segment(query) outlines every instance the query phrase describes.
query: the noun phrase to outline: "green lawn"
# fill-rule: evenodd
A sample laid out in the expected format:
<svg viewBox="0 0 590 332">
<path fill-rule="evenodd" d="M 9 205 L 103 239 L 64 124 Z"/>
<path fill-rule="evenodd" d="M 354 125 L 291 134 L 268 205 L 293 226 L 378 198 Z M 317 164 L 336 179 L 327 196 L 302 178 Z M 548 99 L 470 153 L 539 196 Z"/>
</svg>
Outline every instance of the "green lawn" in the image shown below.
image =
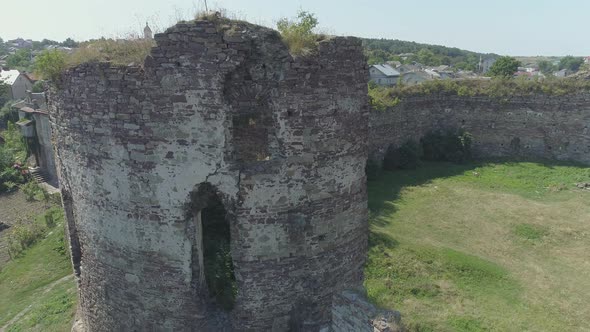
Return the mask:
<svg viewBox="0 0 590 332">
<path fill-rule="evenodd" d="M 577 189 L 574 184 L 578 182 L 590 182 L 590 168 L 564 164 L 545 164 L 525 162 L 490 162 L 465 165 L 429 163 L 414 171 L 384 172 L 369 183 L 369 205 L 371 213 L 371 230 L 369 260 L 366 270 L 366 287 L 372 300 L 382 306 L 401 311 L 403 319 L 410 331 L 590 331 L 590 228 L 590 192 Z"/>
<path fill-rule="evenodd" d="M 6 331 L 70 331 L 72 323 L 76 299 L 75 286 L 70 261 L 66 251 L 64 240 L 64 228 L 63 211 L 54 209 L 52 211 L 57 225 L 51 228 L 47 228 L 43 237 L 19 256 L 5 265 L 0 272 L 0 327 L 6 327 Z M 45 223 L 42 215 L 34 222 L 40 224 Z M 18 318 L 6 326 L 14 317 Z"/>
</svg>

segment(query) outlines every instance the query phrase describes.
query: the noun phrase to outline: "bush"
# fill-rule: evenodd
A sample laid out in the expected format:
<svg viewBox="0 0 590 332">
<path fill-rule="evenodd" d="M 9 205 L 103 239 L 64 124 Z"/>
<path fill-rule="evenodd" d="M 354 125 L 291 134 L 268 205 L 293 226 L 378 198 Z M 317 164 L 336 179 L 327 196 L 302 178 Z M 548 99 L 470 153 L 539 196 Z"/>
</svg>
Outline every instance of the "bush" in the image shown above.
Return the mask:
<svg viewBox="0 0 590 332">
<path fill-rule="evenodd" d="M 33 201 L 35 200 L 40 201 L 42 200 L 47 202 L 49 197 L 46 193 L 44 189 L 40 187 L 37 183 L 33 181 L 30 181 L 20 186 L 21 191 L 22 191 L 25 196 L 27 201 Z"/>
<path fill-rule="evenodd" d="M 450 130 L 444 133 L 440 131 L 431 132 L 426 135 L 420 140 L 422 148 L 424 160 L 435 161 L 448 161 L 456 163 L 462 163 L 470 160 L 472 155 L 471 153 L 472 135 L 462 129 L 457 130 Z"/>
<path fill-rule="evenodd" d="M 281 34 L 283 40 L 293 55 L 304 55 L 309 53 L 316 49 L 318 37 L 313 31 L 318 26 L 318 21 L 314 14 L 304 11 L 298 11 L 297 20 L 293 21 L 287 18 L 280 19 L 277 23 L 277 29 Z"/>
<path fill-rule="evenodd" d="M 27 154 L 27 148 L 18 128 L 13 124 L 9 122 L 7 129 L 2 133 L 5 143 L 0 146 L 0 193 L 5 192 L 14 188 L 16 184 L 24 182 L 24 177 L 19 169 L 21 167 L 15 167 L 15 165 L 21 165 L 26 160 Z"/>
<path fill-rule="evenodd" d="M 59 223 L 63 221 L 63 211 L 59 208 L 53 207 L 42 214 L 37 216 L 34 222 L 28 223 L 22 221 L 13 226 L 8 234 L 8 249 L 10 257 L 14 258 L 21 254 L 25 250 L 34 244 L 40 239 L 44 237 L 48 230 L 52 229 Z"/>
<path fill-rule="evenodd" d="M 38 55 L 35 60 L 35 72 L 43 78 L 43 79 L 57 81 L 62 73 L 66 67 L 66 61 L 67 53 L 57 50 L 45 50 Z M 38 86 L 34 85 L 32 90 L 39 90 Z"/>
<path fill-rule="evenodd" d="M 392 145 L 387 150 L 383 163 L 383 169 L 391 171 L 397 169 L 414 169 L 418 167 L 420 163 L 421 150 L 419 145 L 413 141 L 407 141 L 399 148 Z"/>
<path fill-rule="evenodd" d="M 11 258 L 15 258 L 26 249 L 35 243 L 39 239 L 43 237 L 45 229 L 40 225 L 35 223 L 29 224 L 21 224 L 14 225 L 11 229 L 11 231 L 8 235 L 8 248 L 9 254 Z"/>
<path fill-rule="evenodd" d="M 393 97 L 390 95 L 391 89 L 383 86 L 379 86 L 372 81 L 369 83 L 368 90 L 369 102 L 372 108 L 377 110 L 384 111 L 391 108 L 395 107 L 400 102 L 400 98 L 396 97 Z"/>
</svg>

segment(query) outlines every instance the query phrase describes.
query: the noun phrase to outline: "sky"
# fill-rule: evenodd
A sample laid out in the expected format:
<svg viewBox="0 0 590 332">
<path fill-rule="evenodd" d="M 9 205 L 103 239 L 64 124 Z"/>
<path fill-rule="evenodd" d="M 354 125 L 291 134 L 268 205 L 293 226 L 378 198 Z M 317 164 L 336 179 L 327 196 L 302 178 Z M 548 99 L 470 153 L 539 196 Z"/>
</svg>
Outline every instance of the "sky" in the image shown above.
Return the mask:
<svg viewBox="0 0 590 332">
<path fill-rule="evenodd" d="M 406 40 L 455 47 L 479 52 L 518 56 L 537 56 L 590 55 L 590 44 L 585 34 L 590 8 L 590 0 L 373 0 L 369 1 L 349 0 L 208 0 L 208 8 L 225 8 L 231 16 L 262 25 L 273 26 L 279 18 L 295 16 L 298 10 L 302 9 L 316 14 L 322 30 L 331 34 Z M 37 40 L 45 38 L 61 41 L 69 37 L 79 40 L 101 37 L 120 37 L 140 33 L 146 21 L 159 32 L 179 20 L 192 18 L 195 12 L 204 8 L 204 0 L 0 0 L 0 37 L 6 40 L 20 37 Z"/>
</svg>

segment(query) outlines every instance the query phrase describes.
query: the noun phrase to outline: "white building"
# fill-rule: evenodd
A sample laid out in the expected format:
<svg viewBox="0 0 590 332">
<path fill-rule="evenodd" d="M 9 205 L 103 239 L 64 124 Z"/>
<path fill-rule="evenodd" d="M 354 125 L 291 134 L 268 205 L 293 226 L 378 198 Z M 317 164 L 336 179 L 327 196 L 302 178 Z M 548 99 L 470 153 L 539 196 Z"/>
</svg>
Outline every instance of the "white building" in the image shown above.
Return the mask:
<svg viewBox="0 0 590 332">
<path fill-rule="evenodd" d="M 370 76 L 371 81 L 372 81 L 379 85 L 390 86 L 396 85 L 400 76 L 400 73 L 388 64 L 381 65 L 372 65 L 369 70 Z"/>
<path fill-rule="evenodd" d="M 8 85 L 11 87 L 10 92 L 10 98 L 14 100 L 18 100 L 23 99 L 27 96 L 27 90 L 32 90 L 33 83 L 27 76 L 22 74 L 17 70 L 2 70 L 0 73 L 0 82 Z"/>
</svg>

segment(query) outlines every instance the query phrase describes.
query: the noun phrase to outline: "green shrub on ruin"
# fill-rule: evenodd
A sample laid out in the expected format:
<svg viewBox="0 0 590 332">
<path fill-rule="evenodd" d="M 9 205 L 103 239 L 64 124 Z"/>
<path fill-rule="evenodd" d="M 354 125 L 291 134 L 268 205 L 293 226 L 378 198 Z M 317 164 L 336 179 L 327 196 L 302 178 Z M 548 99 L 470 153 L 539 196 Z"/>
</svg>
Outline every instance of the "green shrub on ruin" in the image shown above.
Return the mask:
<svg viewBox="0 0 590 332">
<path fill-rule="evenodd" d="M 371 107 L 376 110 L 386 110 L 394 108 L 402 101 L 409 98 L 436 96 L 483 97 L 499 101 L 506 101 L 513 97 L 542 95 L 549 96 L 563 96 L 590 93 L 590 81 L 570 78 L 565 79 L 550 77 L 542 79 L 514 78 L 501 77 L 492 79 L 440 80 L 434 80 L 415 85 L 399 85 L 392 87 L 385 87 L 373 85 L 369 85 L 369 98 Z"/>
<path fill-rule="evenodd" d="M 150 54 L 151 50 L 155 45 L 155 41 L 151 39 L 141 39 L 137 38 L 121 39 L 107 39 L 103 38 L 82 43 L 70 53 L 62 51 L 56 50 L 45 51 L 39 55 L 35 68 L 36 73 L 45 80 L 58 81 L 62 72 L 68 69 L 84 63 L 109 62 L 115 65 L 134 65 L 138 66 L 143 64 L 146 57 Z"/>
<path fill-rule="evenodd" d="M 305 55 L 310 53 L 317 48 L 318 35 L 314 33 L 314 29 L 318 26 L 318 21 L 314 14 L 304 11 L 299 11 L 296 20 L 285 18 L 280 19 L 277 23 L 277 29 L 281 34 L 283 40 L 289 48 L 291 54 L 296 55 Z"/>
<path fill-rule="evenodd" d="M 72 54 L 68 56 L 67 61 L 68 66 L 75 66 L 83 63 L 94 62 L 108 61 L 116 65 L 131 65 L 129 64 L 142 65 L 146 57 L 150 54 L 151 50 L 155 45 L 155 41 L 151 39 L 104 39 L 91 41 L 81 44 Z"/>
<path fill-rule="evenodd" d="M 372 108 L 377 110 L 384 111 L 392 108 L 396 106 L 400 103 L 400 98 L 391 95 L 391 90 L 386 87 L 380 86 L 371 81 L 368 88 L 369 103 Z"/>
<path fill-rule="evenodd" d="M 422 158 L 428 161 L 447 161 L 457 163 L 463 163 L 471 159 L 472 155 L 471 151 L 472 135 L 462 129 L 456 130 L 449 130 L 445 132 L 439 131 L 433 131 L 424 136 L 420 141 L 423 153 Z"/>
<path fill-rule="evenodd" d="M 67 53 L 59 50 L 53 49 L 55 50 L 46 50 L 40 53 L 36 58 L 34 67 L 35 73 L 44 79 L 54 81 L 58 79 L 66 67 L 66 63 Z M 34 90 L 39 88 L 36 83 L 33 87 Z"/>
</svg>

